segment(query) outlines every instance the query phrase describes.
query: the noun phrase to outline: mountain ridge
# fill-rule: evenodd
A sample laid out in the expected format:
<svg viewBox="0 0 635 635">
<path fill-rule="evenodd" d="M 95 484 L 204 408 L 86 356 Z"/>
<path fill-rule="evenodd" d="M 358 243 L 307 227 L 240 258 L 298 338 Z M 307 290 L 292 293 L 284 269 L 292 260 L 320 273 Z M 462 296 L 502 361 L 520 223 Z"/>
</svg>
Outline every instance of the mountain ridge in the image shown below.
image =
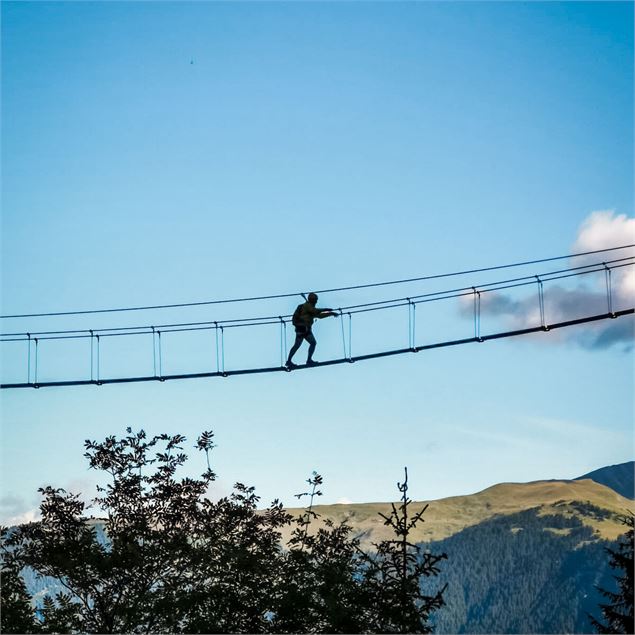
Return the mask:
<svg viewBox="0 0 635 635">
<path fill-rule="evenodd" d="M 635 460 L 623 463 L 599 468 L 576 478 L 575 480 L 590 479 L 611 488 L 626 498 L 635 499 Z"/>
<path fill-rule="evenodd" d="M 615 540 L 624 530 L 618 517 L 629 510 L 635 512 L 635 502 L 623 496 L 612 489 L 591 479 L 552 480 L 522 483 L 498 483 L 473 494 L 426 501 L 412 501 L 412 509 L 416 511 L 425 505 L 430 505 L 423 517 L 424 522 L 413 530 L 411 540 L 415 542 L 426 542 L 445 539 L 469 527 L 499 515 L 508 515 L 531 509 L 538 509 L 540 514 L 552 513 L 576 517 L 605 540 Z M 393 503 L 376 502 L 372 503 L 313 505 L 313 511 L 320 515 L 320 523 L 328 519 L 349 524 L 365 545 L 390 537 L 390 529 L 384 525 L 379 513 L 389 514 Z M 601 515 L 581 512 L 581 505 L 588 505 L 604 511 Z M 289 508 L 289 512 L 294 515 L 303 514 L 303 508 Z"/>
</svg>

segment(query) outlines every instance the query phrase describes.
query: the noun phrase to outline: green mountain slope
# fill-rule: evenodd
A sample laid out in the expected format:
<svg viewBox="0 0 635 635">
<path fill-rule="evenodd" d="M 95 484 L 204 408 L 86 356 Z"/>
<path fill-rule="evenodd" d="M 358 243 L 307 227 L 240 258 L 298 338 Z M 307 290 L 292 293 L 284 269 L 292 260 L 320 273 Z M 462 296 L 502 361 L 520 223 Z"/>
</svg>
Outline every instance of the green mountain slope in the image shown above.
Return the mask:
<svg viewBox="0 0 635 635">
<path fill-rule="evenodd" d="M 598 537 L 614 541 L 624 530 L 617 516 L 628 509 L 635 510 L 635 502 L 628 499 L 607 487 L 589 479 L 570 481 L 539 481 L 528 483 L 505 483 L 496 485 L 474 494 L 429 501 L 429 507 L 423 517 L 425 521 L 413 533 L 412 538 L 416 543 L 445 539 L 468 527 L 477 525 L 497 515 L 509 515 L 530 509 L 537 509 L 539 514 L 546 513 L 578 518 L 585 525 L 598 532 Z M 346 521 L 362 538 L 362 543 L 366 545 L 389 537 L 390 533 L 377 513 L 390 514 L 390 503 L 357 504 L 317 506 L 313 509 L 325 519 L 329 518 L 336 522 Z M 580 512 L 580 505 L 589 503 L 604 512 L 595 514 L 588 514 Z M 413 503 L 413 512 L 417 510 L 427 502 Z M 291 509 L 291 513 L 302 514 L 302 509 Z"/>
</svg>

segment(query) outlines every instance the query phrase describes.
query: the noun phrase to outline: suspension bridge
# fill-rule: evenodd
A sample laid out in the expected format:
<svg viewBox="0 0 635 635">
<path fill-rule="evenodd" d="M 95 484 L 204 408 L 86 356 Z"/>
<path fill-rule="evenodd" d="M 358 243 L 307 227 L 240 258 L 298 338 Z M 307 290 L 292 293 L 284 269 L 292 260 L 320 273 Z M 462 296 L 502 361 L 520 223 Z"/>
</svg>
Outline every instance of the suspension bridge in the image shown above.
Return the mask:
<svg viewBox="0 0 635 635">
<path fill-rule="evenodd" d="M 634 244 L 600 250 L 469 270 L 374 283 L 318 290 L 320 294 L 353 291 L 432 281 L 446 278 L 482 274 L 528 266 L 535 267 L 560 260 L 593 259 L 592 263 L 565 267 L 483 283 L 356 304 L 334 308 L 340 321 L 342 355 L 319 363 L 311 368 L 358 362 L 391 356 L 418 353 L 433 349 L 471 344 L 550 331 L 633 315 L 634 306 L 615 306 L 614 276 L 623 276 L 635 263 L 635 255 L 624 256 L 621 250 L 632 249 Z M 309 367 L 299 366 L 290 371 L 285 365 L 287 350 L 288 329 L 291 325 L 291 314 L 215 320 L 122 326 L 108 328 L 7 332 L 0 334 L 0 344 L 23 342 L 25 346 L 23 374 L 27 381 L 8 381 L 0 384 L 2 389 L 95 385 L 138 382 L 150 382 L 282 372 L 295 372 Z M 556 281 L 581 280 L 594 274 L 602 276 L 604 290 L 603 311 L 591 306 L 586 315 L 550 321 L 545 306 L 545 284 Z M 407 310 L 407 346 L 353 355 L 353 317 L 400 308 Z M 226 355 L 225 336 L 230 329 L 247 329 L 262 326 L 275 326 L 279 331 L 279 364 L 240 368 L 231 367 Z M 464 310 L 469 303 L 472 325 L 468 336 L 418 344 L 417 329 L 417 306 L 460 300 Z M 164 373 L 165 357 L 162 343 L 167 334 L 212 331 L 215 354 L 210 356 L 211 369 L 201 372 Z M 523 327 L 484 332 L 482 328 L 482 306 L 497 293 L 525 287 L 535 299 L 537 322 Z M 151 336 L 152 344 L 152 373 L 123 376 L 102 376 L 101 362 L 102 348 L 112 338 L 136 338 Z M 90 370 L 85 377 L 42 381 L 38 375 L 42 354 L 41 343 L 53 340 L 65 343 L 74 340 L 87 340 L 86 363 Z M 305 296 L 304 292 L 287 293 L 185 303 L 39 313 L 1 315 L 1 320 L 67 317 L 176 309 L 286 299 Z M 618 252 L 617 257 L 605 259 L 609 252 Z"/>
</svg>

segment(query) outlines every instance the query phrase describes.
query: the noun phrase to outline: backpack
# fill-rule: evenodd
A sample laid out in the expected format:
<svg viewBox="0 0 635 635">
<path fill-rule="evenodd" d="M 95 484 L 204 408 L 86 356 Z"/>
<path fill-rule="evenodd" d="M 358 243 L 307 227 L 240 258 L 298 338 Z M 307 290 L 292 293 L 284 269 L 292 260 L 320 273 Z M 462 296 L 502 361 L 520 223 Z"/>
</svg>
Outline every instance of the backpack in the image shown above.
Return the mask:
<svg viewBox="0 0 635 635">
<path fill-rule="evenodd" d="M 302 310 L 303 305 L 301 304 L 299 305 L 298 305 L 293 314 L 292 318 L 292 322 L 293 326 L 297 327 L 300 326 L 304 326 L 304 323 L 301 318 Z"/>
</svg>

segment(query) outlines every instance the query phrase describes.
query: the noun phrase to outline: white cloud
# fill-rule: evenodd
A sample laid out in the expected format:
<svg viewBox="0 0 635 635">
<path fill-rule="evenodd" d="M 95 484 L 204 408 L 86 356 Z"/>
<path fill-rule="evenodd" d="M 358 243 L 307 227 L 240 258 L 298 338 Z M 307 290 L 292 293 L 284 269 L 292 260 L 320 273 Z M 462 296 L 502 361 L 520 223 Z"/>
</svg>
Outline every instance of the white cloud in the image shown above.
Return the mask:
<svg viewBox="0 0 635 635">
<path fill-rule="evenodd" d="M 593 211 L 584 221 L 579 228 L 577 238 L 573 246 L 574 253 L 591 251 L 635 243 L 635 218 L 629 218 L 624 214 L 615 215 L 613 210 Z"/>
<path fill-rule="evenodd" d="M 30 501 L 12 494 L 5 494 L 0 499 L 0 525 L 9 526 L 35 520 L 39 517 L 39 511 L 36 506 L 38 498 L 34 498 Z"/>
<path fill-rule="evenodd" d="M 32 522 L 42 519 L 39 507 L 42 500 L 40 493 L 36 492 L 29 499 L 8 493 L 0 497 L 0 524 L 8 526 Z M 81 478 L 55 484 L 55 487 L 61 487 L 67 492 L 79 495 L 81 501 L 89 507 L 92 498 L 95 494 L 95 479 Z M 43 482 L 42 487 L 47 486 Z"/>
<path fill-rule="evenodd" d="M 630 218 L 623 214 L 616 215 L 614 211 L 607 210 L 592 212 L 583 222 L 578 231 L 578 235 L 571 250 L 575 253 L 591 251 L 635 243 L 635 218 Z M 635 295 L 635 266 L 619 268 L 612 271 L 612 285 L 618 300 L 632 300 Z M 602 256 L 601 260 L 607 260 L 626 257 L 635 255 L 635 249 L 632 248 L 613 252 L 608 252 Z M 589 256 L 586 264 L 600 260 L 597 256 Z"/>
<path fill-rule="evenodd" d="M 608 312 L 608 305 L 604 273 L 599 272 L 576 278 L 578 285 L 572 288 L 556 282 L 545 284 L 545 322 L 552 323 Z M 581 224 L 572 249 L 573 253 L 592 251 L 635 243 L 635 218 L 629 218 L 623 214 L 617 215 L 612 211 L 594 211 Z M 481 292 L 481 315 L 502 317 L 504 328 L 512 330 L 540 326 L 540 314 L 536 289 L 534 284 L 530 292 L 516 299 L 507 293 Z M 582 327 L 552 334 L 545 342 L 572 341 L 588 349 L 607 348 L 616 344 L 624 344 L 629 351 L 632 347 L 635 336 L 634 322 L 630 315 L 614 321 L 610 320 L 586 324 Z M 611 287 L 612 307 L 614 311 L 632 307 L 635 300 L 635 266 L 619 267 L 611 267 Z M 635 255 L 635 248 L 573 259 L 571 266 L 581 266 Z M 461 312 L 465 317 L 472 316 L 472 298 L 465 298 L 461 305 Z"/>
<path fill-rule="evenodd" d="M 3 520 L 3 524 L 9 527 L 28 523 L 37 521 L 41 519 L 40 510 L 36 508 L 14 516 L 9 517 L 5 520 Z"/>
</svg>

